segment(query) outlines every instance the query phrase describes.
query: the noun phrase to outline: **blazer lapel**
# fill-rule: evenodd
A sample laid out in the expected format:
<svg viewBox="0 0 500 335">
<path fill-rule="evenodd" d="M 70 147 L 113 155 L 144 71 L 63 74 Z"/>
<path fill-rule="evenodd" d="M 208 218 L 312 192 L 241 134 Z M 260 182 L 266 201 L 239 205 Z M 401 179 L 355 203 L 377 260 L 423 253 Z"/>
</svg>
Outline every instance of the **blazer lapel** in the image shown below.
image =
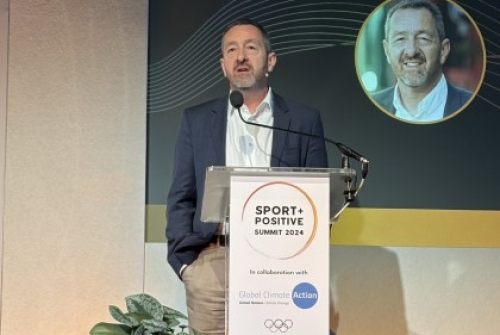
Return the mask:
<svg viewBox="0 0 500 335">
<path fill-rule="evenodd" d="M 210 112 L 211 134 L 211 145 L 213 149 L 215 160 L 214 165 L 219 166 L 225 166 L 226 157 L 226 138 L 227 116 L 227 107 L 228 99 L 226 96 L 225 98 L 221 98 L 215 101 L 212 111 Z"/>
<path fill-rule="evenodd" d="M 272 100 L 273 108 L 274 126 L 277 128 L 288 129 L 290 125 L 291 119 L 289 114 L 288 109 L 283 99 L 277 94 L 273 93 Z M 271 161 L 271 167 L 276 167 L 280 166 L 281 159 L 285 146 L 288 134 L 286 131 L 278 130 L 273 130 L 273 139 Z"/>
</svg>

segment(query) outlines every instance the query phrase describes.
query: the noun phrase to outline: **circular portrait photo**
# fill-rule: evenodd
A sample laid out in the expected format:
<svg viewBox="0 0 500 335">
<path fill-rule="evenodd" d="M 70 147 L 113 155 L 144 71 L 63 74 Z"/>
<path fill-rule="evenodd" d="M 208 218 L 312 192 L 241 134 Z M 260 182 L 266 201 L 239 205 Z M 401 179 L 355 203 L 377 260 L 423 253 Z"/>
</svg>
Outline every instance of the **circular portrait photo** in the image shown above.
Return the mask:
<svg viewBox="0 0 500 335">
<path fill-rule="evenodd" d="M 468 13 L 454 2 L 445 0 L 391 0 L 383 3 L 372 12 L 361 28 L 356 44 L 356 70 L 363 89 L 375 105 L 383 112 L 401 121 L 418 124 L 427 124 L 441 122 L 449 119 L 464 110 L 478 92 L 484 76 L 486 63 L 484 42 L 477 26 Z"/>
</svg>

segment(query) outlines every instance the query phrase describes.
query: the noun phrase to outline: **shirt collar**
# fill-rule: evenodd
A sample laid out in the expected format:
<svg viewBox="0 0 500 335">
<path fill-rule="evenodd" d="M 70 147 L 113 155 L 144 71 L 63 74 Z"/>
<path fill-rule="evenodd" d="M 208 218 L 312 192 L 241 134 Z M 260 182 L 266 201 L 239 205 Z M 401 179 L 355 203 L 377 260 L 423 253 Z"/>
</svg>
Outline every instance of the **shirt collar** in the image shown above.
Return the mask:
<svg viewBox="0 0 500 335">
<path fill-rule="evenodd" d="M 447 96 L 447 83 L 444 75 L 442 75 L 438 83 L 421 101 L 418 106 L 418 112 L 415 116 L 407 111 L 400 98 L 399 93 L 398 84 L 396 84 L 396 88 L 394 91 L 394 96 L 393 103 L 396 109 L 396 116 L 412 121 L 432 121 L 443 117 L 444 111 L 444 107 Z"/>
<path fill-rule="evenodd" d="M 268 111 L 272 113 L 272 89 L 270 86 L 265 97 L 261 103 L 259 105 L 256 110 L 256 112 L 253 116 L 253 118 L 257 117 L 258 115 Z M 234 112 L 237 112 L 237 109 L 233 107 L 232 106 L 229 100 L 228 101 L 228 110 L 229 116 L 233 115 Z M 241 112 L 250 115 L 250 114 L 246 105 L 244 104 L 241 108 Z"/>
</svg>

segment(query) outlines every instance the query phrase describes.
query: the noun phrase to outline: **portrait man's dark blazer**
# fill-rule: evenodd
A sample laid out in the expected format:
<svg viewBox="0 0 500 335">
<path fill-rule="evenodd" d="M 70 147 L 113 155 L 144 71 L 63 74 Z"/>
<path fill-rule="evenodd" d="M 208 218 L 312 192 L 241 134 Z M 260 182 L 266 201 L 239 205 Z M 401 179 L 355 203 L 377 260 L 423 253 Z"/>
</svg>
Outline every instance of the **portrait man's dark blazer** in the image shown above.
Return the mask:
<svg viewBox="0 0 500 335">
<path fill-rule="evenodd" d="M 218 227 L 217 223 L 202 223 L 200 217 L 206 172 L 208 166 L 225 166 L 227 112 L 228 106 L 228 95 L 188 109 L 183 114 L 177 142 L 175 147 L 173 177 L 167 200 L 167 224 L 166 233 L 168 244 L 168 261 L 178 276 L 182 264 L 189 264 L 196 259 L 201 250 L 209 241 Z M 271 167 L 328 167 L 328 162 L 324 140 L 273 129 Z M 323 137 L 323 127 L 319 111 L 299 103 L 291 101 L 273 93 L 272 99 L 273 105 L 274 126 Z"/>
<path fill-rule="evenodd" d="M 447 117 L 460 109 L 464 105 L 468 102 L 472 95 L 470 91 L 454 86 L 447 82 L 448 89 L 448 93 L 444 111 L 443 118 Z M 395 116 L 396 110 L 393 104 L 393 101 L 395 86 L 394 86 L 373 94 L 372 97 L 383 109 Z"/>
</svg>

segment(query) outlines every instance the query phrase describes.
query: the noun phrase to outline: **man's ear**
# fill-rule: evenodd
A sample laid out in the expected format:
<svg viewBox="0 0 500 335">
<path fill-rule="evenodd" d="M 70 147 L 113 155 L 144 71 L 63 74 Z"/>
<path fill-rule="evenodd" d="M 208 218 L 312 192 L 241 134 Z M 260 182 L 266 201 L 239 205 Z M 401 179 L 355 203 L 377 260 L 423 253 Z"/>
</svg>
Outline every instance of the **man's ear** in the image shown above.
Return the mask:
<svg viewBox="0 0 500 335">
<path fill-rule="evenodd" d="M 224 76 L 225 77 L 227 76 L 226 73 L 224 65 L 224 60 L 221 56 L 220 61 L 221 68 Z"/>
<path fill-rule="evenodd" d="M 277 56 L 275 52 L 271 51 L 268 55 L 268 60 L 267 69 L 269 73 L 273 71 L 275 66 L 277 62 Z"/>
<path fill-rule="evenodd" d="M 449 39 L 447 38 L 445 38 L 441 43 L 441 47 L 440 60 L 442 66 L 446 61 L 451 49 L 451 44 Z"/>
<path fill-rule="evenodd" d="M 389 59 L 388 52 L 388 43 L 386 39 L 383 39 L 382 43 L 387 62 L 390 64 L 391 64 L 390 57 Z"/>
</svg>

